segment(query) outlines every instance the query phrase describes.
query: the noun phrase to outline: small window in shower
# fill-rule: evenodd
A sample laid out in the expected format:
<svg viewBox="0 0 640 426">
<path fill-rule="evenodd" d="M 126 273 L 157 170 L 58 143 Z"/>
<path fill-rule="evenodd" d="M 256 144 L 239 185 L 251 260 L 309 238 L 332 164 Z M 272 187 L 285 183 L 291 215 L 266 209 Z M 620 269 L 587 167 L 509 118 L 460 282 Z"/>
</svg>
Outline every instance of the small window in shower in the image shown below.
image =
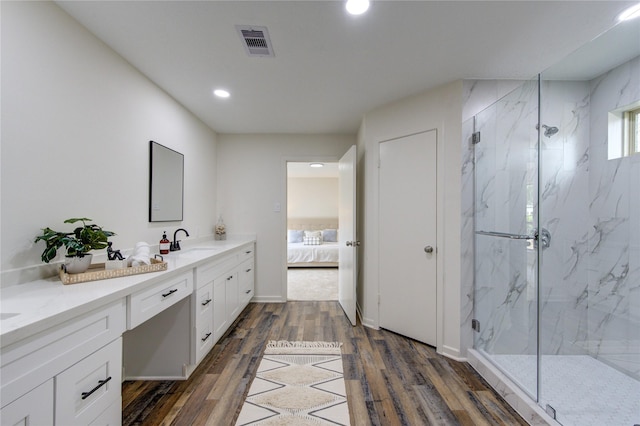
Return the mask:
<svg viewBox="0 0 640 426">
<path fill-rule="evenodd" d="M 624 145 L 624 150 L 623 154 L 627 156 L 638 153 L 640 153 L 640 108 L 636 108 L 625 112 L 624 117 L 625 126 Z"/>
<path fill-rule="evenodd" d="M 608 117 L 608 159 L 612 159 L 629 156 L 635 154 L 640 153 L 640 101 L 639 101 L 625 107 L 609 112 Z"/>
</svg>

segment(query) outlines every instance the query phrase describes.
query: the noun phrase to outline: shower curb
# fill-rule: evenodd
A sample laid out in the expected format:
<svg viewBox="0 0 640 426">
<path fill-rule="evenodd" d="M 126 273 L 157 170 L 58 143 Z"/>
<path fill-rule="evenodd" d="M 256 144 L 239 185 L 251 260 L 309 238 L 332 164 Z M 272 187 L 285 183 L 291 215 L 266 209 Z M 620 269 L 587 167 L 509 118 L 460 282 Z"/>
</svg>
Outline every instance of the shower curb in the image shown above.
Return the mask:
<svg viewBox="0 0 640 426">
<path fill-rule="evenodd" d="M 542 425 L 558 425 L 558 423 L 553 419 L 528 395 L 523 391 L 510 379 L 500 371 L 485 357 L 477 351 L 473 349 L 467 349 L 467 361 L 476 372 L 481 375 L 498 394 L 519 414 L 531 425 L 535 426 Z"/>
</svg>

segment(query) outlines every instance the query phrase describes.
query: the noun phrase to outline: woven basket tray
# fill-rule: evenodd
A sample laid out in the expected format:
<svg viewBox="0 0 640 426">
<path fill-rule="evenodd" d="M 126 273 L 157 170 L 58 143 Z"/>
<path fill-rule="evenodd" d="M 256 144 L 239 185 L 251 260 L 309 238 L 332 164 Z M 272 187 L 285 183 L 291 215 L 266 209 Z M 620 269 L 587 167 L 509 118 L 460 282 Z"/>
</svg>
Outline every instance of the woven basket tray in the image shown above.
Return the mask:
<svg viewBox="0 0 640 426">
<path fill-rule="evenodd" d="M 87 271 L 83 273 L 73 274 L 67 273 L 62 266 L 59 272 L 60 278 L 63 284 L 75 284 L 84 282 L 115 278 L 139 274 L 167 270 L 167 262 L 151 258 L 151 265 L 144 265 L 118 269 L 105 269 L 105 263 L 100 263 L 92 264 Z"/>
</svg>

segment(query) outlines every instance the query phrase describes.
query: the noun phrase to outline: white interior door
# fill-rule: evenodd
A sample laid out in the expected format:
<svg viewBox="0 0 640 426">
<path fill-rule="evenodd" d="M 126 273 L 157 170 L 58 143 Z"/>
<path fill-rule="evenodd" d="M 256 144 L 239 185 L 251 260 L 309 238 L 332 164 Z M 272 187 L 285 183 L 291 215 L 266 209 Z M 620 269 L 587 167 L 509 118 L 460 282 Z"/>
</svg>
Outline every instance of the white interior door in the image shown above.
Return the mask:
<svg viewBox="0 0 640 426">
<path fill-rule="evenodd" d="M 379 268 L 380 290 L 380 323 L 382 327 L 436 347 L 436 255 L 436 178 L 436 131 L 433 130 L 380 143 L 379 198 Z"/>
<path fill-rule="evenodd" d="M 356 294 L 357 272 L 357 247 L 359 243 L 356 236 L 356 147 L 354 144 L 339 161 L 339 280 L 339 302 L 352 325 L 356 325 Z"/>
</svg>

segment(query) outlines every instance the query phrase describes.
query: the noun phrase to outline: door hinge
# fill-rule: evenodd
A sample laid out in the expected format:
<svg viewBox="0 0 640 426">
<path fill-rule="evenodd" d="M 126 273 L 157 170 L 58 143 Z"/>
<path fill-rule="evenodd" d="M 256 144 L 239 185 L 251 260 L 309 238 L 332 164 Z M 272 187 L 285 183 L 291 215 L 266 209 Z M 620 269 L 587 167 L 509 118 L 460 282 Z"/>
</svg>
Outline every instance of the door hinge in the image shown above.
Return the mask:
<svg viewBox="0 0 640 426">
<path fill-rule="evenodd" d="M 479 320 L 475 319 L 472 319 L 472 329 L 477 332 L 480 332 L 480 324 Z"/>
<path fill-rule="evenodd" d="M 556 418 L 556 411 L 551 405 L 547 404 L 546 404 L 545 412 L 552 418 L 555 420 Z"/>
<path fill-rule="evenodd" d="M 472 133 L 472 139 L 471 137 L 472 144 L 477 144 L 479 143 L 481 138 L 480 137 L 480 133 L 479 131 Z"/>
</svg>

